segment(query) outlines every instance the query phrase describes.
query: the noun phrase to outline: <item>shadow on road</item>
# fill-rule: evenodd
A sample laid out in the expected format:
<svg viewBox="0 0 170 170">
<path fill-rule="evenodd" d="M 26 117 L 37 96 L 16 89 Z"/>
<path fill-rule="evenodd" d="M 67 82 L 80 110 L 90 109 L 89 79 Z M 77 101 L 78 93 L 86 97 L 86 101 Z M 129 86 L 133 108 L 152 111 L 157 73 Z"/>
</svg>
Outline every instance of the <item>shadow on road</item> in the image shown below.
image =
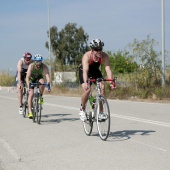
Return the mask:
<svg viewBox="0 0 170 170">
<path fill-rule="evenodd" d="M 109 138 L 112 138 L 117 141 L 121 141 L 130 139 L 131 137 L 135 135 L 139 135 L 143 136 L 145 135 L 149 135 L 154 132 L 156 131 L 150 130 L 124 130 L 122 131 L 110 132 L 110 134 Z"/>
<path fill-rule="evenodd" d="M 75 121 L 80 119 L 78 118 L 67 118 L 64 116 L 68 116 L 72 114 L 49 114 L 47 115 L 42 115 L 41 125 L 43 123 L 60 123 L 64 121 Z M 53 117 L 55 118 L 52 118 Z"/>
</svg>

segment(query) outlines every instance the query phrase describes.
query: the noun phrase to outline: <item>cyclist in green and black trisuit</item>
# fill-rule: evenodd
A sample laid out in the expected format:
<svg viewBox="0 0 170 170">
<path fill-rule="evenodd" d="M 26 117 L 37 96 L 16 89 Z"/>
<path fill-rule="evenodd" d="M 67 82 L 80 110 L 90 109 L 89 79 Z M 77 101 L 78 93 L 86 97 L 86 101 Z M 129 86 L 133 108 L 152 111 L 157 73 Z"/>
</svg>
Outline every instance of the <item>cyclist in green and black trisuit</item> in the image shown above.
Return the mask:
<svg viewBox="0 0 170 170">
<path fill-rule="evenodd" d="M 44 75 L 46 78 L 47 83 L 50 87 L 50 79 L 49 70 L 47 66 L 43 63 L 42 64 L 43 57 L 39 54 L 38 54 L 34 56 L 34 62 L 30 64 L 27 71 L 26 82 L 29 90 L 28 105 L 29 113 L 28 117 L 31 118 L 33 117 L 32 110 L 32 101 L 34 94 L 34 87 L 30 85 L 30 83 L 34 83 L 41 82 L 39 83 L 44 84 Z M 41 85 L 40 88 L 40 95 L 43 95 L 44 89 L 45 88 L 44 85 Z M 41 101 L 41 104 L 43 104 L 43 97 Z M 50 88 L 48 88 L 48 91 L 50 91 Z"/>
</svg>

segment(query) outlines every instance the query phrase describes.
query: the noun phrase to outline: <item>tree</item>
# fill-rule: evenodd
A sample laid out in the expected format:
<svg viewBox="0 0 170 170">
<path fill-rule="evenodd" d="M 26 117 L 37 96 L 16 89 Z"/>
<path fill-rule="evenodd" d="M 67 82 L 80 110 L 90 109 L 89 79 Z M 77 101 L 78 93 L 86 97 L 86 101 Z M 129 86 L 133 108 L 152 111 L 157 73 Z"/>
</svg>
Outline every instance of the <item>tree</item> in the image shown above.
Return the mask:
<svg viewBox="0 0 170 170">
<path fill-rule="evenodd" d="M 137 63 L 134 61 L 134 57 L 128 54 L 130 53 L 126 51 L 118 51 L 117 53 L 113 53 L 110 51 L 107 52 L 107 53 L 109 57 L 110 62 L 110 66 L 112 71 L 114 74 L 121 73 L 131 73 L 135 71 L 136 67 L 138 67 Z M 102 72 L 104 76 L 105 74 L 104 65 L 102 65 Z"/>
<path fill-rule="evenodd" d="M 155 85 L 160 84 L 161 66 L 161 62 L 159 58 L 160 53 L 159 53 L 154 50 L 154 46 L 157 45 L 157 42 L 153 39 L 150 38 L 150 35 L 148 35 L 146 40 L 138 41 L 135 38 L 133 43 L 129 44 L 130 48 L 132 48 L 133 56 L 137 58 L 141 64 L 141 67 L 137 70 L 140 75 L 142 76 L 137 76 L 137 79 L 138 85 L 145 87 L 150 87 L 151 85 Z"/>
<path fill-rule="evenodd" d="M 52 52 L 55 57 L 55 64 L 59 63 L 61 65 L 61 69 L 65 68 L 64 67 L 64 65 L 72 65 L 76 66 L 80 64 L 81 63 L 81 59 L 83 55 L 89 48 L 87 44 L 88 38 L 89 37 L 87 33 L 86 34 L 83 28 L 84 27 L 81 27 L 77 28 L 77 25 L 74 23 L 69 23 L 65 25 L 65 27 L 59 32 L 58 33 L 57 27 L 53 26 L 50 30 L 51 38 L 50 37 L 51 43 Z M 48 48 L 48 42 L 46 42 L 46 48 Z M 48 31 L 47 34 L 49 34 Z"/>
</svg>

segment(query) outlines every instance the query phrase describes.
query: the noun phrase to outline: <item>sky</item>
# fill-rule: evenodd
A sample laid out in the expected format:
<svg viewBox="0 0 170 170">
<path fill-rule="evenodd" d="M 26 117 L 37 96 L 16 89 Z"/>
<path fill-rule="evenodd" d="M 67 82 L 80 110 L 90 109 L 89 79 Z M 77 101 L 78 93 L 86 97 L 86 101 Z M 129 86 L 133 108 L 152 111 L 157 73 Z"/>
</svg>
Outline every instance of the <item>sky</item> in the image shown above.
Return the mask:
<svg viewBox="0 0 170 170">
<path fill-rule="evenodd" d="M 110 51 L 115 52 L 126 49 L 129 43 L 132 43 L 136 39 L 140 41 L 146 39 L 148 34 L 158 42 L 158 44 L 154 50 L 161 52 L 162 48 L 162 9 L 161 5 L 163 0 L 61 0 L 49 0 L 50 4 L 50 8 L 48 8 L 48 0 L 0 0 L 0 37 L 1 41 L 0 50 L 0 70 L 7 71 L 10 73 L 16 72 L 18 60 L 22 57 L 24 52 L 30 52 L 33 56 L 36 54 L 41 54 L 45 59 L 49 57 L 48 49 L 45 46 L 45 42 L 48 41 L 47 33 L 48 29 L 48 9 L 50 9 L 50 27 L 55 26 L 57 27 L 59 32 L 64 28 L 67 23 L 76 23 L 78 27 L 82 26 L 84 30 L 89 36 L 89 41 L 95 38 L 99 38 L 105 43 L 104 51 Z M 169 52 L 166 62 L 169 62 L 170 54 L 170 0 L 164 0 L 165 32 L 165 50 Z"/>
</svg>

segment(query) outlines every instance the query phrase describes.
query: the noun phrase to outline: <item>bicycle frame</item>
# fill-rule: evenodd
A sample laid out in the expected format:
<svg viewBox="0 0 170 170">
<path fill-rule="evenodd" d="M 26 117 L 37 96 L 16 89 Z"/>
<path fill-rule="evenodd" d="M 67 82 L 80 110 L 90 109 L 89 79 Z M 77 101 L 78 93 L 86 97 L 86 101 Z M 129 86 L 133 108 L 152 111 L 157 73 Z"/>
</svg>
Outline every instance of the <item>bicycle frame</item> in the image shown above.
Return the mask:
<svg viewBox="0 0 170 170">
<path fill-rule="evenodd" d="M 37 123 L 40 124 L 41 118 L 42 105 L 41 102 L 38 101 L 41 100 L 42 96 L 40 94 L 40 86 L 43 85 L 47 86 L 48 84 L 46 83 L 42 84 L 38 82 L 39 83 L 31 83 L 31 86 L 35 87 L 34 91 L 33 104 L 33 121 L 34 123 L 36 118 L 37 119 Z"/>
<path fill-rule="evenodd" d="M 86 106 L 86 113 L 87 121 L 86 119 L 83 123 L 84 130 L 87 135 L 90 135 L 92 131 L 93 126 L 93 122 L 96 121 L 97 123 L 97 127 L 99 135 L 102 140 L 106 140 L 107 139 L 110 132 L 110 111 L 109 106 L 107 100 L 101 93 L 101 89 L 100 84 L 101 82 L 110 81 L 116 82 L 115 79 L 107 79 L 100 78 L 96 79 L 90 79 L 89 78 L 88 83 L 90 90 L 90 92 L 89 97 L 93 92 L 95 88 L 97 92 L 95 99 L 95 104 L 94 108 L 90 106 L 90 101 L 87 101 Z M 94 82 L 96 83 L 96 87 L 93 89 L 91 88 L 90 83 Z M 116 83 L 115 86 L 116 88 Z"/>
<path fill-rule="evenodd" d="M 92 95 L 93 91 L 96 90 L 97 91 L 96 98 L 95 96 L 96 102 L 94 103 L 98 103 L 100 99 L 101 95 L 102 97 L 100 83 L 103 82 L 105 83 L 106 81 L 109 82 L 110 82 L 110 81 L 115 83 L 115 89 L 116 87 L 116 79 L 118 78 L 110 79 L 99 78 L 97 79 L 90 79 L 89 77 L 88 81 L 88 85 L 90 89 L 90 93 L 89 96 Z M 91 88 L 90 83 L 96 83 L 96 87 L 93 89 Z M 97 118 L 95 117 L 96 115 L 96 107 L 92 110 L 94 110 L 94 118 Z"/>
</svg>

